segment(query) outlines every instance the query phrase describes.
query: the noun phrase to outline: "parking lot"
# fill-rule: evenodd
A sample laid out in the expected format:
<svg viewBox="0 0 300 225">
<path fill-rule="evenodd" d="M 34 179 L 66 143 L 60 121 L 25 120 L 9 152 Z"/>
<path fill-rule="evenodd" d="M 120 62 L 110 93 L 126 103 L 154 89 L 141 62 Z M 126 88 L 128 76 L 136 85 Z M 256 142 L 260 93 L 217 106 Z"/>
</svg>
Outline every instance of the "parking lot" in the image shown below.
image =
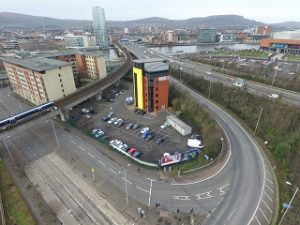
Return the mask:
<svg viewBox="0 0 300 225">
<path fill-rule="evenodd" d="M 87 122 L 83 124 L 81 129 L 87 129 L 91 132 L 97 128 L 101 129 L 104 133 L 105 139 L 111 140 L 116 138 L 131 147 L 135 148 L 142 153 L 141 159 L 148 162 L 156 163 L 162 156 L 164 152 L 172 153 L 178 151 L 187 151 L 187 137 L 183 137 L 175 130 L 171 127 L 167 127 L 161 130 L 161 126 L 165 121 L 166 116 L 170 114 L 172 110 L 156 113 L 147 113 L 143 115 L 134 112 L 135 107 L 126 104 L 124 99 L 132 95 L 131 90 L 131 84 L 127 82 L 122 82 L 123 88 L 117 87 L 111 87 L 103 92 L 103 99 L 99 101 L 92 99 L 84 103 L 70 112 L 70 117 L 78 123 L 82 120 L 78 117 L 85 117 L 81 111 L 84 109 L 88 109 L 92 106 L 92 111 L 96 111 L 94 115 L 90 113 L 91 119 L 83 119 Z M 110 118 L 122 119 L 124 123 L 121 127 L 117 127 L 114 123 L 109 124 L 108 121 L 104 122 L 101 120 L 111 112 L 115 113 Z M 141 137 L 141 129 L 147 126 L 154 135 L 153 139 L 147 141 Z M 129 123 L 138 124 L 138 128 L 125 129 L 127 128 Z M 157 140 L 162 137 L 166 137 L 166 140 L 160 144 L 156 144 Z"/>
</svg>

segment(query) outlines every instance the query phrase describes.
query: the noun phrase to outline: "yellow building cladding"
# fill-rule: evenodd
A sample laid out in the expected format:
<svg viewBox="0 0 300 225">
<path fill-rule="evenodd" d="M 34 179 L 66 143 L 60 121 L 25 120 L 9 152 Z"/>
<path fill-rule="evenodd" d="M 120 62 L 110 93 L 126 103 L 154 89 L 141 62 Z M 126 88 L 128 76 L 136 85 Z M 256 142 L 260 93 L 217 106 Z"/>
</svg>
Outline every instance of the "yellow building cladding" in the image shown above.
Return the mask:
<svg viewBox="0 0 300 225">
<path fill-rule="evenodd" d="M 134 102 L 136 107 L 140 109 L 144 109 L 144 105 L 143 86 L 143 73 L 142 69 L 141 69 L 134 67 L 133 68 L 133 75 L 134 93 Z"/>
</svg>

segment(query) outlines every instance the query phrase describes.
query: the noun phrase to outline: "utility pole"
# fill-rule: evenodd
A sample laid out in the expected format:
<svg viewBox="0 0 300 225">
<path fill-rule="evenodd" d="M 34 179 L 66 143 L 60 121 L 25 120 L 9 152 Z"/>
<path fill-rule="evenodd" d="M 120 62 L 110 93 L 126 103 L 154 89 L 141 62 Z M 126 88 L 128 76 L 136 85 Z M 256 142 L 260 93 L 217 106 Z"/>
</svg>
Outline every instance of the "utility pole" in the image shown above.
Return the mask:
<svg viewBox="0 0 300 225">
<path fill-rule="evenodd" d="M 210 83 L 209 86 L 208 99 L 210 98 L 211 88 L 212 85 L 211 78 L 209 78 Z"/>
<path fill-rule="evenodd" d="M 260 120 L 262 115 L 263 109 L 263 107 L 261 107 L 259 116 L 254 132 L 254 136 L 255 136 L 257 129 L 259 125 Z"/>
</svg>

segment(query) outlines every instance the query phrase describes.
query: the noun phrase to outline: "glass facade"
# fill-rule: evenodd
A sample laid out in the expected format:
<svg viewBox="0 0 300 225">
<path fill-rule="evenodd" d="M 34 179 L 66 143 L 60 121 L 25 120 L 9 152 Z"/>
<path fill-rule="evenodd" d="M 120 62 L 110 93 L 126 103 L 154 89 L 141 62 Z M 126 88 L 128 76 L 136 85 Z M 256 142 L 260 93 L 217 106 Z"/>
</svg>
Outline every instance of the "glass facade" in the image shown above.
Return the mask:
<svg viewBox="0 0 300 225">
<path fill-rule="evenodd" d="M 108 38 L 106 25 L 106 21 L 105 16 L 104 9 L 99 7 L 93 7 L 92 9 L 93 17 L 93 21 L 94 31 L 96 38 L 96 44 L 100 46 L 107 46 L 108 44 Z"/>
</svg>

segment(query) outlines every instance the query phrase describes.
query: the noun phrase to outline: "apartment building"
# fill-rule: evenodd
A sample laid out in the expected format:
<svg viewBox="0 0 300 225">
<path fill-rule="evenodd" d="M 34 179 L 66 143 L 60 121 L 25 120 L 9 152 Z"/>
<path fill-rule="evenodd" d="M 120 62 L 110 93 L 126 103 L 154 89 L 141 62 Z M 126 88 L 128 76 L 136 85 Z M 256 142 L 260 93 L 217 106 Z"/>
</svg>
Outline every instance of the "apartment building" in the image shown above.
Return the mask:
<svg viewBox="0 0 300 225">
<path fill-rule="evenodd" d="M 105 78 L 107 75 L 105 58 L 98 52 L 83 52 L 85 53 L 80 53 L 77 57 L 78 68 L 79 72 L 83 72 L 83 73 L 86 77 L 90 79 L 97 80 Z"/>
<path fill-rule="evenodd" d="M 49 101 L 54 101 L 64 97 L 76 91 L 76 89 L 73 76 L 72 65 L 71 63 L 56 60 L 42 57 L 38 57 L 36 58 L 25 59 L 7 58 L 0 58 L 2 60 L 11 85 L 14 92 L 24 98 L 36 105 Z"/>
</svg>

